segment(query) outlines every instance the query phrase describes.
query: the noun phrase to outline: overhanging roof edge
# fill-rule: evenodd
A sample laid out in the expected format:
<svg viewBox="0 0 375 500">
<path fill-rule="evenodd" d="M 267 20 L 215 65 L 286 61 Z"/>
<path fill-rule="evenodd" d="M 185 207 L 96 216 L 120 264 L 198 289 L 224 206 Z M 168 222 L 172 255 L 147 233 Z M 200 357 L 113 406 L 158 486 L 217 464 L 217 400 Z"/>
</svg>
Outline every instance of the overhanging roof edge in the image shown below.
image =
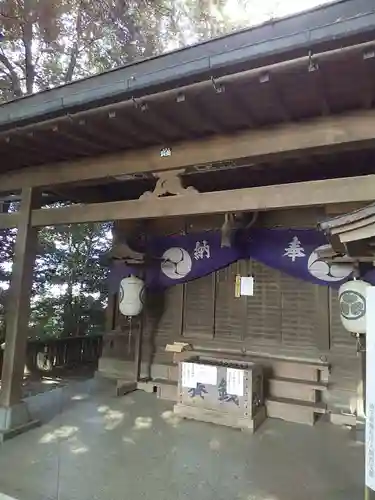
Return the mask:
<svg viewBox="0 0 375 500">
<path fill-rule="evenodd" d="M 354 222 L 361 221 L 365 221 L 369 218 L 375 215 L 375 202 L 362 208 L 328 219 L 324 221 L 319 222 L 318 227 L 327 234 L 330 234 L 333 229 L 338 229 L 342 228 L 342 231 L 347 231 L 346 226 Z"/>
<path fill-rule="evenodd" d="M 28 121 L 36 121 L 43 117 L 64 115 L 76 109 L 94 107 L 102 102 L 115 101 L 134 95 L 145 94 L 158 88 L 171 88 L 182 85 L 188 81 L 198 81 L 208 73 L 214 73 L 226 67 L 226 73 L 230 73 L 231 69 L 246 61 L 254 67 L 256 59 L 297 49 L 310 48 L 314 45 L 331 39 L 342 40 L 355 34 L 375 32 L 375 7 L 372 0 L 342 0 L 309 11 L 223 37 L 191 47 L 146 60 L 44 92 L 8 103 L 0 107 L 0 127 L 6 129 Z M 255 33 L 259 34 L 263 30 L 263 37 L 255 41 L 246 40 Z M 294 25 L 300 21 L 299 30 Z M 304 24 L 310 27 L 303 29 Z"/>
</svg>

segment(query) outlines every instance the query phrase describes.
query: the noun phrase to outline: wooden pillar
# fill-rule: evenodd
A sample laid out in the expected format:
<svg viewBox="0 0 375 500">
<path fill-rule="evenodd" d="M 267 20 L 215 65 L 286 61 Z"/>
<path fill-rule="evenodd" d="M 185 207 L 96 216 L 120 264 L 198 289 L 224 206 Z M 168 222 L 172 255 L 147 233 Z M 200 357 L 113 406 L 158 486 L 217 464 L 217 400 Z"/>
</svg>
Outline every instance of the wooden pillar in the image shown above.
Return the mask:
<svg viewBox="0 0 375 500">
<path fill-rule="evenodd" d="M 22 193 L 20 211 L 20 216 L 16 241 L 10 292 L 7 304 L 7 314 L 5 348 L 2 372 L 2 381 L 0 395 L 0 406 L 8 408 L 21 402 L 22 386 L 26 356 L 26 351 L 30 305 L 30 299 L 33 277 L 33 271 L 36 253 L 37 237 L 37 229 L 30 226 L 31 210 L 37 207 L 39 198 L 32 188 L 23 188 Z"/>
<path fill-rule="evenodd" d="M 112 290 L 109 290 L 108 295 L 108 302 L 105 314 L 105 325 L 106 333 L 109 332 L 113 331 L 114 327 L 115 327 L 114 322 L 115 324 L 115 309 L 117 301 L 116 298 L 116 294 L 115 292 L 114 294 Z"/>
</svg>

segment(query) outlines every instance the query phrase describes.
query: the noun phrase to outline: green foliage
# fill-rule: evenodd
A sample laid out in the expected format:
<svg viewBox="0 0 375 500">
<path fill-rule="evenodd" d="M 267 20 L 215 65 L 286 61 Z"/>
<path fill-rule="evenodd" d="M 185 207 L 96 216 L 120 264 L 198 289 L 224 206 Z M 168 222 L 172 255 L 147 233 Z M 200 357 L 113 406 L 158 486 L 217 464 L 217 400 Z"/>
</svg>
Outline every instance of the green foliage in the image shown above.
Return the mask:
<svg viewBox="0 0 375 500">
<path fill-rule="evenodd" d="M 104 316 L 107 294 L 107 277 L 108 269 L 102 263 L 102 255 L 109 250 L 111 241 L 110 224 L 80 224 L 74 225 L 61 226 L 54 228 L 48 227 L 41 230 L 39 234 L 39 243 L 40 253 L 37 258 L 32 305 L 31 324 L 33 336 L 40 337 L 44 335 L 57 336 L 76 336 L 95 333 L 104 329 Z"/>
<path fill-rule="evenodd" d="M 75 79 L 118 67 L 136 60 L 195 43 L 230 31 L 241 26 L 232 21 L 228 11 L 231 0 L 0 0 L 0 31 L 4 37 L 0 44 L 0 102 L 18 98 L 24 95 L 68 83 Z M 110 224 L 83 224 L 53 228 L 44 228 L 40 233 L 33 291 L 30 335 L 35 337 L 88 334 L 103 330 L 106 296 L 106 282 L 107 270 L 101 263 L 101 257 L 110 245 Z M 0 232 L 0 337 L 5 336 L 5 314 L 15 237 L 14 229 Z M 237 5 L 245 5 L 248 0 L 237 0 Z"/>
<path fill-rule="evenodd" d="M 14 251 L 14 246 L 16 234 L 16 229 L 5 229 L 0 231 L 0 284 L 3 284 L 0 288 L 0 342 L 3 341 L 5 333 L 5 308 L 8 297 L 8 291 L 11 275 L 11 267 Z M 17 207 L 13 204 L 3 204 L 3 212 L 13 212 Z"/>
<path fill-rule="evenodd" d="M 118 67 L 134 60 L 159 54 L 165 51 L 187 45 L 229 32 L 244 24 L 232 21 L 228 8 L 232 0 L 27 0 L 0 0 L 0 30 L 4 37 L 0 46 L 0 100 L 7 100 L 70 82 L 75 79 Z M 236 5 L 244 8 L 249 0 L 237 0 Z"/>
<path fill-rule="evenodd" d="M 105 309 L 107 298 L 107 281 L 108 267 L 102 264 L 104 254 L 109 250 L 111 243 L 111 223 L 107 224 L 85 224 L 43 228 L 39 233 L 38 253 L 35 266 L 33 288 L 31 302 L 30 337 L 36 338 L 85 335 L 98 333 L 104 331 Z M 5 332 L 6 306 L 9 295 L 8 288 L 11 275 L 11 265 L 16 231 L 3 231 L 1 235 L 0 256 L 0 315 L 0 340 L 4 338 Z"/>
</svg>

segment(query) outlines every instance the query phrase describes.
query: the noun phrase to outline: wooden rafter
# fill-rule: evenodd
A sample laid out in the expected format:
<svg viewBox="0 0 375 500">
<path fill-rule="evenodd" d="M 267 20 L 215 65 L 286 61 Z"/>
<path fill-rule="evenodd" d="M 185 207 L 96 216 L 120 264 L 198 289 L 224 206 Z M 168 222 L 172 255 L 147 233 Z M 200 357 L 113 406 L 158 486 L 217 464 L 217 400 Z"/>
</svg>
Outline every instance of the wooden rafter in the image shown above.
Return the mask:
<svg viewBox="0 0 375 500">
<path fill-rule="evenodd" d="M 292 120 L 288 107 L 285 103 L 284 96 L 276 80 L 276 75 L 270 76 L 269 74 L 265 74 L 261 80 L 262 85 L 266 90 L 273 105 L 278 109 L 283 121 L 288 122 Z"/>
<path fill-rule="evenodd" d="M 68 131 L 63 129 L 56 127 L 52 129 L 55 133 L 59 132 L 62 136 L 64 138 L 70 143 L 76 144 L 76 149 L 79 153 L 86 154 L 97 154 L 102 153 L 106 150 L 96 141 L 88 140 L 81 136 L 75 135 Z"/>
<path fill-rule="evenodd" d="M 296 124 L 285 124 L 269 128 L 250 130 L 233 135 L 217 136 L 208 139 L 171 144 L 172 154 L 167 157 L 160 157 L 160 147 L 143 149 L 110 156 L 103 156 L 84 160 L 32 167 L 0 175 L 0 188 L 2 192 L 12 191 L 26 187 L 42 187 L 94 179 L 99 179 L 133 173 L 179 169 L 191 166 L 237 159 L 272 159 L 289 155 L 301 156 L 320 151 L 334 151 L 353 148 L 375 142 L 375 109 L 346 115 L 325 117 Z"/>
<path fill-rule="evenodd" d="M 84 134 L 90 142 L 97 141 L 97 136 L 98 130 L 92 123 L 88 123 L 84 120 L 80 120 L 76 125 L 77 129 L 76 130 L 81 136 Z M 112 148 L 118 148 L 121 143 L 123 143 L 123 138 L 120 139 L 106 130 L 100 129 L 100 143 L 104 146 L 102 147 L 109 150 Z"/>
</svg>

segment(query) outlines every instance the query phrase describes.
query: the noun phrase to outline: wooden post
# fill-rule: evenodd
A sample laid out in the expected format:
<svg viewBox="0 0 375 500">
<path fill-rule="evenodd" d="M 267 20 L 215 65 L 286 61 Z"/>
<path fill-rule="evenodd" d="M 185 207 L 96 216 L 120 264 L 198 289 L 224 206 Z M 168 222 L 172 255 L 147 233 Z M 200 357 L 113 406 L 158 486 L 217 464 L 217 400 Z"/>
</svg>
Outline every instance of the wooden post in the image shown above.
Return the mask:
<svg viewBox="0 0 375 500">
<path fill-rule="evenodd" d="M 143 314 L 138 318 L 138 323 L 137 336 L 135 340 L 135 357 L 134 361 L 135 373 L 135 382 L 137 383 L 140 379 L 141 375 L 142 361 L 142 345 L 143 329 L 144 323 L 143 319 Z"/>
<path fill-rule="evenodd" d="M 10 292 L 7 304 L 7 317 L 5 347 L 2 372 L 2 382 L 0 396 L 0 406 L 8 408 L 21 402 L 22 393 L 22 385 L 26 355 L 26 351 L 31 292 L 33 277 L 33 269 L 35 260 L 37 240 L 37 230 L 30 225 L 31 213 L 37 202 L 37 196 L 32 188 L 23 188 L 22 193 L 17 236 L 16 241 Z"/>
<path fill-rule="evenodd" d="M 116 299 L 116 294 L 109 290 L 108 295 L 108 301 L 106 310 L 105 315 L 105 329 L 106 329 L 105 333 L 107 333 L 113 331 L 114 327 L 115 317 L 115 308 L 117 300 Z"/>
</svg>

